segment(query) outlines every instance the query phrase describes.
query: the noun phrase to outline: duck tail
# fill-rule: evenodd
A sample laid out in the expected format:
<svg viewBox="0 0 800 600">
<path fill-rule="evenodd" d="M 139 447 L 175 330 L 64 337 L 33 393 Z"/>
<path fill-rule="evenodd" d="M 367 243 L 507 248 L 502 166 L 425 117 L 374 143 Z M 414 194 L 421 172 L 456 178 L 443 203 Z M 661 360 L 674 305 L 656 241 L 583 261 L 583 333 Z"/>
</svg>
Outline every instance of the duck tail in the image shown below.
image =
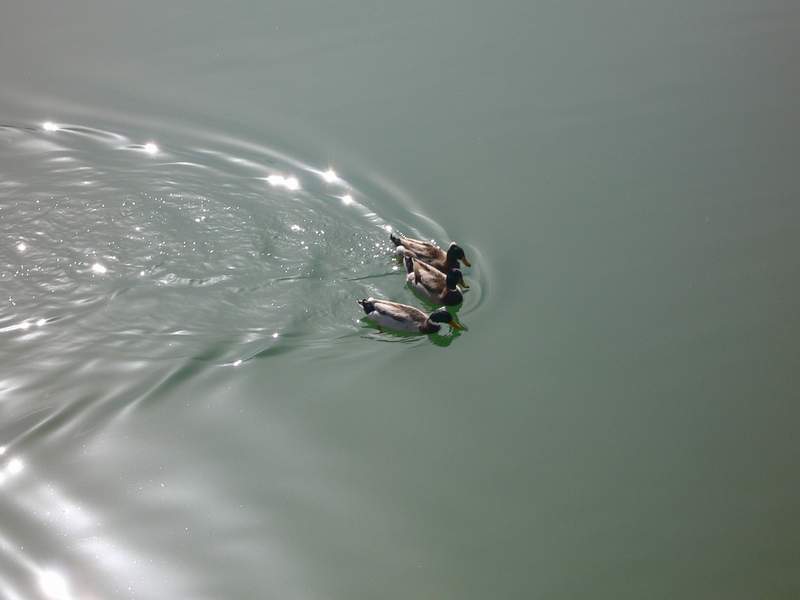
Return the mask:
<svg viewBox="0 0 800 600">
<path fill-rule="evenodd" d="M 400 246 L 402 242 L 401 238 L 397 235 L 393 233 L 390 233 L 390 239 L 395 246 Z"/>
</svg>

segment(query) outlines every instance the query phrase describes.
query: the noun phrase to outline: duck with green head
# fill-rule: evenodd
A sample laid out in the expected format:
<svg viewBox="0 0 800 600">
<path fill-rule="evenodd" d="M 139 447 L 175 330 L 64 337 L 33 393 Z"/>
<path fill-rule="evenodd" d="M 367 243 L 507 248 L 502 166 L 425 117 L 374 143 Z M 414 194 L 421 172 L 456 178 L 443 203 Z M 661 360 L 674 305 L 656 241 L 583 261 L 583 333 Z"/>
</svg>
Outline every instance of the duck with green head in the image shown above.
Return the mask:
<svg viewBox="0 0 800 600">
<path fill-rule="evenodd" d="M 471 264 L 467 259 L 463 249 L 453 241 L 445 251 L 430 242 L 410 238 L 392 233 L 389 238 L 395 246 L 397 255 L 403 257 L 409 255 L 430 265 L 445 274 L 452 269 L 460 267 L 460 261 L 466 266 L 470 268 Z"/>
<path fill-rule="evenodd" d="M 407 273 L 407 282 L 416 294 L 432 304 L 448 306 L 457 306 L 463 302 L 463 295 L 459 287 L 466 288 L 470 287 L 465 283 L 462 272 L 457 268 L 453 268 L 445 274 L 425 263 L 406 254 L 404 261 Z"/>
<path fill-rule="evenodd" d="M 454 316 L 444 308 L 439 308 L 428 315 L 422 311 L 414 307 L 394 302 L 370 298 L 356 301 L 363 309 L 367 320 L 382 328 L 411 333 L 428 334 L 439 332 L 443 324 L 448 324 L 455 330 L 463 329 L 462 325 L 455 320 Z"/>
</svg>

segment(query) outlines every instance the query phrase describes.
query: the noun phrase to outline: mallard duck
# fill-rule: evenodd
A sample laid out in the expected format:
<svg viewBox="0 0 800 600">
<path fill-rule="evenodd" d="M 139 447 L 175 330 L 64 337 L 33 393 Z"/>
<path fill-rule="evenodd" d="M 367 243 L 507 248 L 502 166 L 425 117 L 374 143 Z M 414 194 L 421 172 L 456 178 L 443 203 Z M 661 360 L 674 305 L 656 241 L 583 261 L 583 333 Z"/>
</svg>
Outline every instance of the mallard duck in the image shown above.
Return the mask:
<svg viewBox="0 0 800 600">
<path fill-rule="evenodd" d="M 407 281 L 414 291 L 426 300 L 436 305 L 454 306 L 463 303 L 463 296 L 458 287 L 459 283 L 464 289 L 469 287 L 464 281 L 462 272 L 456 268 L 451 269 L 446 275 L 429 265 L 417 259 L 407 255 L 404 259 L 407 274 Z"/>
<path fill-rule="evenodd" d="M 392 234 L 389 237 L 396 247 L 396 253 L 402 257 L 410 255 L 432 266 L 445 274 L 453 268 L 458 268 L 461 260 L 468 268 L 472 265 L 466 258 L 463 249 L 453 241 L 445 252 L 433 243 Z"/>
<path fill-rule="evenodd" d="M 463 328 L 445 308 L 437 309 L 429 315 L 414 307 L 394 302 L 370 298 L 356 301 L 363 309 L 368 319 L 380 327 L 406 332 L 426 334 L 438 332 L 441 328 L 441 323 L 447 323 L 454 329 L 459 330 Z"/>
</svg>

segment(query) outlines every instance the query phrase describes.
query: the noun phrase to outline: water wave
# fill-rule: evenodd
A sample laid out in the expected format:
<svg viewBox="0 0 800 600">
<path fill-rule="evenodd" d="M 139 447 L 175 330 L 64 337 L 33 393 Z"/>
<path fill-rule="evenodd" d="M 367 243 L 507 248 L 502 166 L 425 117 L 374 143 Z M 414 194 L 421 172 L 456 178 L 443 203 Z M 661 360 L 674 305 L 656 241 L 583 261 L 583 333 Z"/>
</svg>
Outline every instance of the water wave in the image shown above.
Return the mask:
<svg viewBox="0 0 800 600">
<path fill-rule="evenodd" d="M 88 345 L 135 359 L 161 359 L 203 356 L 207 347 L 224 348 L 214 357 L 224 365 L 268 354 L 273 347 L 335 344 L 357 330 L 358 308 L 352 300 L 361 296 L 390 297 L 414 303 L 392 258 L 386 231 L 399 226 L 407 234 L 449 240 L 444 228 L 418 212 L 403 209 L 402 200 L 363 174 L 354 176 L 368 187 L 364 190 L 327 165 L 313 166 L 264 145 L 216 134 L 160 129 L 158 140 L 81 123 L 4 123 L 0 133 L 2 236 L 0 280 L 7 295 L 1 335 L 16 342 L 13 355 L 65 354 Z M 463 309 L 466 314 L 480 305 L 483 294 L 479 270 L 469 275 L 473 286 Z M 392 222 L 383 216 L 388 205 Z"/>
</svg>

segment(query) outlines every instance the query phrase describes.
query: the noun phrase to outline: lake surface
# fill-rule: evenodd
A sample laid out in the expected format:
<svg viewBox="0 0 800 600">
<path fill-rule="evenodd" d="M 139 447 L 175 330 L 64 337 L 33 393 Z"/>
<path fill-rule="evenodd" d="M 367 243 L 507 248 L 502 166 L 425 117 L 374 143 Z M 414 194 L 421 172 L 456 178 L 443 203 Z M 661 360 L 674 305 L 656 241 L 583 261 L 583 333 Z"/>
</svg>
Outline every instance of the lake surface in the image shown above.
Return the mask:
<svg viewBox="0 0 800 600">
<path fill-rule="evenodd" d="M 3 599 L 193 598 L 212 599 L 797 598 L 800 594 L 800 449 L 796 431 L 800 416 L 800 225 L 799 6 L 786 1 L 420 3 L 93 2 L 11 2 L 0 9 L 0 593 Z M 356 298 L 385 297 L 418 305 L 391 255 L 388 230 L 463 246 L 473 265 L 460 318 L 467 331 L 420 338 L 394 337 L 363 325 Z"/>
</svg>

